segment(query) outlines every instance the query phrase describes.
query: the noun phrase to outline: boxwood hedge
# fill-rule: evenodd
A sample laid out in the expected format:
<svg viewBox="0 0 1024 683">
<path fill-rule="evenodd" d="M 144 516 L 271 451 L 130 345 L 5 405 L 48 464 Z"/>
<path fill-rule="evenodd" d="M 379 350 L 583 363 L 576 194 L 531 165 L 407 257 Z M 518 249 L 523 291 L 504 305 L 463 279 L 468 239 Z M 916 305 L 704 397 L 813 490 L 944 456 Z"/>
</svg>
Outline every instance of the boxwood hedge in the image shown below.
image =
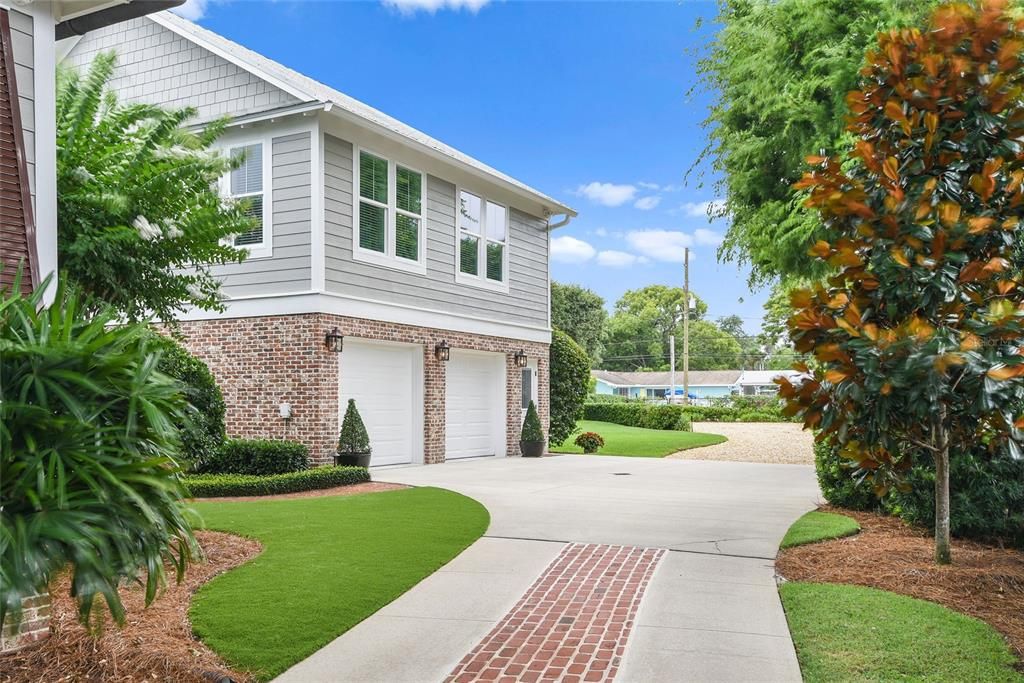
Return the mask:
<svg viewBox="0 0 1024 683">
<path fill-rule="evenodd" d="M 250 439 L 228 439 L 199 472 L 209 474 L 227 474 L 264 475 L 281 474 L 303 470 L 309 468 L 309 452 L 307 446 L 298 442 L 282 440 Z"/>
<path fill-rule="evenodd" d="M 197 498 L 228 496 L 261 496 L 299 492 L 354 484 L 371 480 L 367 469 L 359 467 L 327 466 L 283 474 L 265 475 L 217 474 L 196 474 L 184 476 L 183 481 L 191 496 Z"/>
</svg>

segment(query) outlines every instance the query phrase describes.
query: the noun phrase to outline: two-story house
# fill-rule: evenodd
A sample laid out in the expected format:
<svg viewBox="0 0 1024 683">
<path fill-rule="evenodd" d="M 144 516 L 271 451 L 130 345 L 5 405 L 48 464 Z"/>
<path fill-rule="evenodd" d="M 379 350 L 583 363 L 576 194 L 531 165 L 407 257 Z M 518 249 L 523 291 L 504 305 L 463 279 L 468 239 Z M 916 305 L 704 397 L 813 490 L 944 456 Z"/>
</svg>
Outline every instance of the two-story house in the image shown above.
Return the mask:
<svg viewBox="0 0 1024 683">
<path fill-rule="evenodd" d="M 383 113 L 175 15 L 161 13 L 89 33 L 69 49 L 67 60 L 84 69 L 99 51 L 116 50 L 120 62 L 111 86 L 121 99 L 198 108 L 197 126 L 218 117 L 230 117 L 230 128 L 221 141 L 225 154 L 245 154 L 244 165 L 223 180 L 225 196 L 250 199 L 259 227 L 234 239 L 250 253 L 246 262 L 217 268 L 226 297 L 226 313 L 190 312 L 180 321 L 189 349 L 209 364 L 226 396 L 229 433 L 236 436 L 298 439 L 308 444 L 317 461 L 330 459 L 348 399 L 354 399 L 370 434 L 374 464 L 433 463 L 455 458 L 516 455 L 524 408 L 534 399 L 546 425 L 548 416 L 549 234 L 576 214 L 571 208 Z"/>
</svg>

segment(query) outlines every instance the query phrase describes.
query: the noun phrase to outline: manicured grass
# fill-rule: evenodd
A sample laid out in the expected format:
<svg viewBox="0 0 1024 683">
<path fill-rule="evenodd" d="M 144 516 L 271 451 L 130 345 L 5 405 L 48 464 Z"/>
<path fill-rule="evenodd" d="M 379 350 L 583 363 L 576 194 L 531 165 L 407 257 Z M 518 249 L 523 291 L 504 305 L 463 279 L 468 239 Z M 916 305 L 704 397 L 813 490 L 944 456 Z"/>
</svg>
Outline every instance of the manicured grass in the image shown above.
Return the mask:
<svg viewBox="0 0 1024 683">
<path fill-rule="evenodd" d="M 232 666 L 264 679 L 272 678 L 386 605 L 453 558 L 485 532 L 490 518 L 485 508 L 475 501 L 453 492 L 432 488 L 415 488 L 373 494 L 243 502 L 201 502 L 193 505 L 208 528 L 253 537 L 263 542 L 264 551 L 251 561 L 203 585 L 193 600 L 190 616 L 195 633 Z"/>
<path fill-rule="evenodd" d="M 936 604 L 880 590 L 856 586 L 792 582 L 781 585 L 780 590 L 805 683 L 848 681 L 952 681 L 1021 682 L 1024 677 L 1012 669 L 1014 658 L 1001 636 L 989 625 Z"/>
<path fill-rule="evenodd" d="M 655 430 L 625 426 L 607 422 L 581 421 L 577 424 L 581 431 L 592 431 L 602 435 L 606 445 L 598 451 L 598 455 L 612 455 L 646 457 L 662 457 L 682 450 L 721 443 L 727 440 L 724 436 L 712 434 L 663 430 Z M 571 436 L 563 445 L 550 447 L 550 452 L 561 453 L 582 453 L 582 449 L 573 443 L 575 436 Z"/>
<path fill-rule="evenodd" d="M 857 534 L 860 530 L 859 524 L 851 518 L 840 514 L 811 511 L 799 518 L 788 530 L 780 545 L 782 549 Z"/>
</svg>

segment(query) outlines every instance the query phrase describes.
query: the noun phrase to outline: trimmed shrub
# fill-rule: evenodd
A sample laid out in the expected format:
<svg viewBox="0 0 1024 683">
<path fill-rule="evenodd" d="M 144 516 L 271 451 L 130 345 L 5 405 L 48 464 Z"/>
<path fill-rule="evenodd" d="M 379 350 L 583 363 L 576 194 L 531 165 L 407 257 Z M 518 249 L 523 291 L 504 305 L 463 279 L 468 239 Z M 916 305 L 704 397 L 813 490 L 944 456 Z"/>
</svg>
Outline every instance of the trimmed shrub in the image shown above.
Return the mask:
<svg viewBox="0 0 1024 683">
<path fill-rule="evenodd" d="M 832 505 L 849 509 L 877 511 L 881 508 L 881 503 L 875 495 L 871 486 L 867 484 L 860 485 L 853 471 L 841 457 L 830 439 L 814 443 L 815 464 L 819 486 L 825 499 Z"/>
<path fill-rule="evenodd" d="M 777 422 L 778 420 L 775 416 L 769 413 L 760 411 L 741 412 L 737 417 L 737 422 Z"/>
<path fill-rule="evenodd" d="M 208 463 L 202 473 L 215 474 L 265 475 L 281 474 L 305 470 L 309 467 L 309 451 L 305 445 L 298 442 L 279 440 L 228 439 L 223 445 L 216 457 Z"/>
<path fill-rule="evenodd" d="M 629 402 L 631 400 L 629 397 L 611 394 L 603 394 L 591 393 L 586 398 L 586 403 L 622 403 Z"/>
<path fill-rule="evenodd" d="M 521 431 L 521 441 L 526 442 L 544 442 L 543 428 L 534 402 L 531 400 L 529 404 L 526 416 Z"/>
<path fill-rule="evenodd" d="M 234 474 L 202 474 L 188 475 L 183 478 L 183 483 L 192 497 L 199 498 L 229 496 L 260 496 L 292 493 L 354 484 L 371 480 L 367 468 L 326 466 L 299 471 L 265 476 Z"/>
<path fill-rule="evenodd" d="M 215 459 L 225 440 L 225 405 L 221 391 L 207 365 L 191 354 L 173 339 L 154 333 L 153 337 L 154 345 L 161 353 L 158 369 L 165 374 L 178 380 L 183 386 L 183 394 L 189 406 L 184 415 L 175 421 L 181 443 L 181 454 L 191 470 L 202 471 L 211 460 Z"/>
<path fill-rule="evenodd" d="M 550 400 L 549 431 L 548 436 L 551 444 L 560 445 L 576 431 L 576 424 L 583 414 L 583 406 L 589 390 L 591 361 L 584 349 L 565 333 L 554 329 L 550 349 Z"/>
<path fill-rule="evenodd" d="M 610 403 L 588 404 L 584 406 L 584 419 L 659 430 L 673 430 L 684 412 L 684 407 L 676 405 L 632 402 L 628 403 Z"/>
<path fill-rule="evenodd" d="M 337 449 L 338 454 L 366 454 L 371 452 L 369 437 L 354 400 L 349 398 L 341 429 Z"/>
<path fill-rule="evenodd" d="M 691 418 L 686 413 L 680 415 L 673 429 L 676 431 L 691 432 L 693 431 Z"/>
<path fill-rule="evenodd" d="M 603 438 L 598 434 L 594 432 L 585 432 L 576 437 L 574 444 L 581 448 L 585 454 L 592 454 L 597 452 L 597 450 L 605 445 Z"/>
</svg>

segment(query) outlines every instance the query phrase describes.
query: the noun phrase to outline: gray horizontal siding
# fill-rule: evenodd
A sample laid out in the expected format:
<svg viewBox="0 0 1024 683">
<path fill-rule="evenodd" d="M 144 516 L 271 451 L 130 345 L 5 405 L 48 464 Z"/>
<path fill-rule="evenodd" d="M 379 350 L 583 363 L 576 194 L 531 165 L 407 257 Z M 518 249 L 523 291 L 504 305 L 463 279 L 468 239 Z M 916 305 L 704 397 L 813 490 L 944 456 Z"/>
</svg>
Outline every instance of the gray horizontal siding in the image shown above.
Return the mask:
<svg viewBox="0 0 1024 683">
<path fill-rule="evenodd" d="M 143 17 L 87 33 L 68 55 L 65 62 L 79 69 L 86 69 L 98 52 L 114 50 L 118 56 L 118 66 L 110 85 L 121 99 L 179 107 L 197 107 L 200 122 L 222 116 L 234 116 L 277 108 L 299 102 L 296 98 L 265 81 L 152 21 Z"/>
<path fill-rule="evenodd" d="M 543 326 L 547 324 L 548 304 L 547 237 L 543 220 L 512 209 L 509 255 L 509 293 L 497 292 L 456 282 L 455 186 L 434 176 L 427 176 L 426 241 L 426 274 L 410 273 L 353 260 L 353 211 L 352 144 L 327 134 L 324 147 L 325 185 L 326 287 L 330 291 L 389 302 L 514 323 Z"/>
<path fill-rule="evenodd" d="M 35 120 L 34 40 L 32 16 L 12 9 L 9 13 L 11 37 L 19 99 L 18 105 L 21 117 L 30 188 L 33 206 L 35 202 L 35 133 L 36 129 Z"/>
<path fill-rule="evenodd" d="M 311 286 L 311 159 L 311 134 L 307 132 L 278 137 L 272 139 L 272 257 L 248 259 L 240 264 L 232 264 L 214 267 L 212 272 L 222 280 L 224 292 L 230 296 L 256 295 L 310 290 Z"/>
</svg>

